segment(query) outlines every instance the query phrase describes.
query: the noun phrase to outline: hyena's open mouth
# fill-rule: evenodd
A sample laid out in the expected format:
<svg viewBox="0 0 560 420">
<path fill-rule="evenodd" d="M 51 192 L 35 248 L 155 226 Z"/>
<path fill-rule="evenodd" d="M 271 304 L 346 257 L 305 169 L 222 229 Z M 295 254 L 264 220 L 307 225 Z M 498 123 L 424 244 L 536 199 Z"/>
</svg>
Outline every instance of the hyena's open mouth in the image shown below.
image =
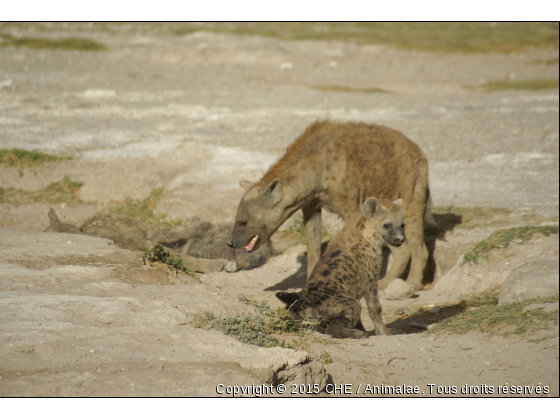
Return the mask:
<svg viewBox="0 0 560 420">
<path fill-rule="evenodd" d="M 258 234 L 255 234 L 247 244 L 244 249 L 248 252 L 252 251 L 258 239 Z"/>
</svg>

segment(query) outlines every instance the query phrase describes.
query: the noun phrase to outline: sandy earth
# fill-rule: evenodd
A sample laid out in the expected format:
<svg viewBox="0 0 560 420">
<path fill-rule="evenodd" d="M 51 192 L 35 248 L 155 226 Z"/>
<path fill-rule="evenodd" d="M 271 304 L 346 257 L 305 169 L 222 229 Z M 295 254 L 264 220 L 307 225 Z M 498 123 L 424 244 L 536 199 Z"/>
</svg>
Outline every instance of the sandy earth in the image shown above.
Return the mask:
<svg viewBox="0 0 560 420">
<path fill-rule="evenodd" d="M 431 189 L 435 206 L 491 206 L 512 209 L 509 219 L 469 229 L 457 227 L 435 242 L 436 282 L 406 301 L 381 301 L 385 320 L 397 334 L 360 340 L 311 340 L 303 351 L 249 346 L 219 332 L 196 329 L 190 324 L 193 314 L 208 310 L 227 316 L 255 311 L 237 300 L 240 295 L 277 305 L 276 291 L 301 288 L 305 280 L 304 246 L 291 247 L 260 268 L 246 272 L 201 274 L 201 281 L 169 271 L 164 267 L 143 265 L 140 253 L 121 250 L 106 239 L 43 232 L 48 225 L 48 203 L 0 206 L 0 396 L 214 396 L 228 386 L 286 384 L 289 395 L 293 384 L 349 385 L 353 395 L 362 395 L 367 385 L 418 386 L 418 395 L 440 395 L 472 385 L 471 395 L 503 386 L 548 386 L 547 396 L 558 396 L 558 329 L 540 334 L 553 337 L 534 343 L 522 338 L 491 337 L 473 333 L 464 336 L 432 335 L 406 327 L 414 319 L 430 323 L 421 312 L 434 305 L 451 305 L 472 294 L 503 283 L 514 268 L 531 261 L 558 261 L 558 236 L 543 237 L 496 252 L 476 266 L 461 266 L 461 254 L 499 227 L 558 222 L 559 176 L 559 91 L 510 91 L 487 93 L 470 87 L 486 81 L 557 78 L 558 67 L 537 62 L 559 56 L 555 50 L 533 50 L 517 54 L 466 55 L 426 53 L 332 42 L 289 42 L 266 38 L 220 35 L 200 32 L 185 36 L 144 35 L 131 31 L 86 34 L 109 48 L 101 52 L 56 51 L 0 48 L 0 64 L 0 93 L 0 148 L 34 149 L 75 159 L 23 170 L 0 165 L 0 185 L 32 192 L 66 176 L 85 185 L 80 189 L 81 205 L 55 204 L 60 220 L 79 225 L 107 205 L 147 197 L 154 188 L 166 188 L 155 210 L 173 219 L 199 217 L 214 221 L 232 221 L 242 192 L 237 183 L 242 179 L 257 180 L 306 126 L 318 118 L 365 121 L 397 128 L 422 147 L 429 160 Z M 322 85 L 385 89 L 393 93 L 331 92 L 312 89 Z M 326 226 L 331 233 L 341 224 L 328 214 Z M 413 315 L 394 315 L 404 305 Z M 317 357 L 326 351 L 333 363 Z M 58 31 L 47 36 L 77 35 Z M 43 35 L 30 31 L 14 35 Z"/>
</svg>

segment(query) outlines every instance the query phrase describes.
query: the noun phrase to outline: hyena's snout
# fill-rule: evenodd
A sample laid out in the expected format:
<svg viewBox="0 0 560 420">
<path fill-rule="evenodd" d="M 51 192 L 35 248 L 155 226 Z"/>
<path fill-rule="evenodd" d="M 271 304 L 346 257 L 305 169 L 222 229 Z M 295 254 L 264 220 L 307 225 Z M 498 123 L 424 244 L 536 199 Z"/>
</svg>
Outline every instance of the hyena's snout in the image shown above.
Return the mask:
<svg viewBox="0 0 560 420">
<path fill-rule="evenodd" d="M 400 247 L 403 243 L 405 239 L 404 236 L 405 235 L 397 235 L 393 238 L 392 243 L 393 241 L 392 245 L 396 247 Z"/>
<path fill-rule="evenodd" d="M 228 238 L 226 242 L 228 246 L 233 248 L 234 247 L 233 240 L 233 232 Z"/>
</svg>

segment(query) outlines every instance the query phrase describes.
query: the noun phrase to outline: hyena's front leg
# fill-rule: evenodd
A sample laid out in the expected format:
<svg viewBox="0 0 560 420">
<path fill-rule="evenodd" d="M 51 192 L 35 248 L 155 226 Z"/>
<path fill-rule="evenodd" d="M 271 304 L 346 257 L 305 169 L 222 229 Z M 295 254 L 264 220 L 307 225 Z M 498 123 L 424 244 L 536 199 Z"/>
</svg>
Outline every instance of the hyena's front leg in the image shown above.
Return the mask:
<svg viewBox="0 0 560 420">
<path fill-rule="evenodd" d="M 381 290 L 385 289 L 390 282 L 401 275 L 404 271 L 410 259 L 411 255 L 409 244 L 406 239 L 400 247 L 388 246 L 391 252 L 393 259 L 391 266 L 388 269 L 383 279 L 378 280 L 378 289 Z M 406 238 L 406 232 L 404 237 Z"/>
<path fill-rule="evenodd" d="M 305 226 L 307 245 L 307 278 L 309 279 L 314 268 L 320 258 L 322 229 L 321 212 L 321 208 L 316 201 L 308 204 L 302 208 L 303 216 L 303 222 Z"/>
<path fill-rule="evenodd" d="M 381 306 L 379 302 L 377 290 L 377 284 L 375 284 L 375 279 L 370 282 L 369 290 L 365 294 L 365 298 L 369 313 L 370 317 L 374 324 L 374 331 L 376 336 L 381 335 L 391 335 L 391 332 L 389 328 L 387 328 L 383 321 L 382 316 L 382 310 Z"/>
</svg>

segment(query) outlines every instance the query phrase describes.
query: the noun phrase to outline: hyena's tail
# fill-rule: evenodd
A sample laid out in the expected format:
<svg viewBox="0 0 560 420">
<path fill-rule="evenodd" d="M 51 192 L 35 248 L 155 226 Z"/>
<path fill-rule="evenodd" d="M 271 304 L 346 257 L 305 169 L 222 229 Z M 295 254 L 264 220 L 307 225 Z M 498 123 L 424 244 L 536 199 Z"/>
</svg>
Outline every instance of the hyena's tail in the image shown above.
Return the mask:
<svg viewBox="0 0 560 420">
<path fill-rule="evenodd" d="M 52 208 L 51 208 L 48 213 L 49 220 L 50 222 L 50 226 L 57 225 L 60 223 L 57 215 L 54 209 Z"/>
<path fill-rule="evenodd" d="M 427 188 L 426 203 L 424 215 L 424 220 L 426 224 L 432 226 L 436 227 L 438 226 L 432 215 L 432 208 L 433 206 L 429 187 Z"/>
</svg>

